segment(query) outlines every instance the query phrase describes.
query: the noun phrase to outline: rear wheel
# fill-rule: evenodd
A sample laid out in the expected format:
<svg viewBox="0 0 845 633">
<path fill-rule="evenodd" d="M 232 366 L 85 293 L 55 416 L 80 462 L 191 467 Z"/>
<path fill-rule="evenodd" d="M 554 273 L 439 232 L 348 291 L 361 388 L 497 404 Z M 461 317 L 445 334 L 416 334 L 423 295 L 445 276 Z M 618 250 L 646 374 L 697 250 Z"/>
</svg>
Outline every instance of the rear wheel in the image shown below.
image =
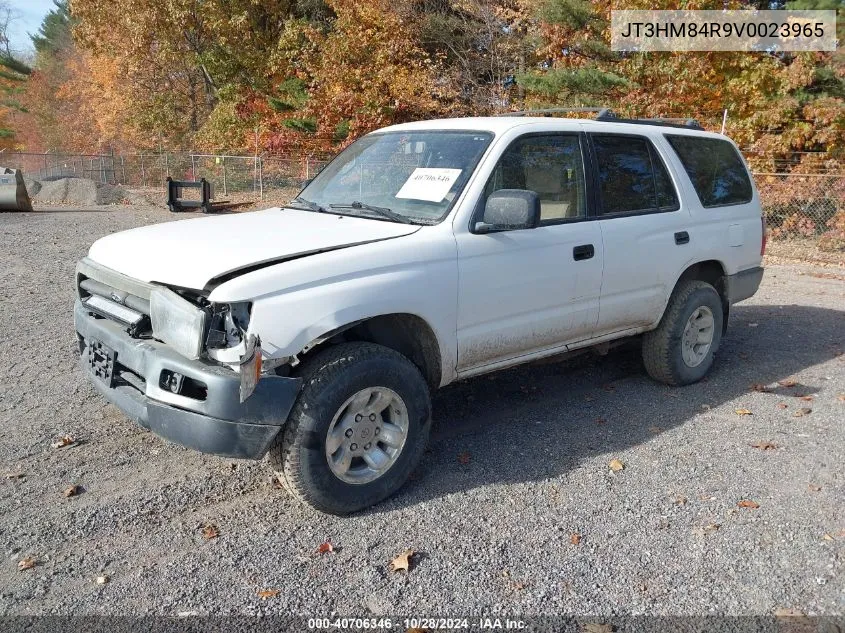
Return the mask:
<svg viewBox="0 0 845 633">
<path fill-rule="evenodd" d="M 721 340 L 723 321 L 723 309 L 720 297 L 714 287 L 702 281 L 686 281 L 679 284 L 673 293 L 663 317 L 657 328 L 643 336 L 643 359 L 647 371 L 653 379 L 671 385 L 686 385 L 700 380 L 709 370 L 712 365 Z"/>
<path fill-rule="evenodd" d="M 388 348 L 371 343 L 347 343 L 326 349 L 304 363 L 299 373 L 305 384 L 280 437 L 270 451 L 270 460 L 279 477 L 292 493 L 319 510 L 335 514 L 345 514 L 365 508 L 388 497 L 401 487 L 422 456 L 429 434 L 431 414 L 428 388 L 418 369 L 407 358 Z"/>
</svg>

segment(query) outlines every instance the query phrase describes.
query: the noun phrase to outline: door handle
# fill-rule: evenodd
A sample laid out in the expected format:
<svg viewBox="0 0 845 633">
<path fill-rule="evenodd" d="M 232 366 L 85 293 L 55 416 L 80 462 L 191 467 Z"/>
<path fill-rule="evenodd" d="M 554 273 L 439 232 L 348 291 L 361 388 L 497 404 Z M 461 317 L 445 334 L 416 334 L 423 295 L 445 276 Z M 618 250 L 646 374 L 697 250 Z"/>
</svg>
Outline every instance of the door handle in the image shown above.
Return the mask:
<svg viewBox="0 0 845 633">
<path fill-rule="evenodd" d="M 690 240 L 689 233 L 684 231 L 674 233 L 675 244 L 679 245 L 688 244 Z"/>
<path fill-rule="evenodd" d="M 595 253 L 594 246 L 591 244 L 587 244 L 573 247 L 573 259 L 576 261 L 586 260 L 592 258 Z"/>
</svg>

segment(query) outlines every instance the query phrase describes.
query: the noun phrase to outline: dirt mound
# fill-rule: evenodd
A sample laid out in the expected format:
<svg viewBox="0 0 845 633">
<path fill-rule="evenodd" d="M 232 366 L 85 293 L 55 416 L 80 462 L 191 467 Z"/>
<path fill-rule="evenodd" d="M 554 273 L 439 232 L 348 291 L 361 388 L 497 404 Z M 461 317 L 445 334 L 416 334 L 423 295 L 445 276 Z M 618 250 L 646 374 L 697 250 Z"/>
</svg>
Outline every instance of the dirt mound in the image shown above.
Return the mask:
<svg viewBox="0 0 845 633">
<path fill-rule="evenodd" d="M 121 187 L 96 182 L 90 179 L 78 178 L 64 178 L 59 180 L 42 182 L 40 189 L 34 197 L 34 202 L 41 204 L 53 204 L 82 206 L 120 204 L 127 200 L 127 192 Z"/>
</svg>

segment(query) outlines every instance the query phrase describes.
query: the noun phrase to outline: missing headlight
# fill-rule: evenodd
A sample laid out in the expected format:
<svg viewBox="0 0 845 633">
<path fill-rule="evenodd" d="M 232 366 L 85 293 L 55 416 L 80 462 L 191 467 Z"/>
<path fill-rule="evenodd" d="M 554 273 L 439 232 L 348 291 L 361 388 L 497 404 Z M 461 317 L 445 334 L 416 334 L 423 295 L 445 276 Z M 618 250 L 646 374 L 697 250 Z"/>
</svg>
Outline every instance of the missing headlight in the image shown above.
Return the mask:
<svg viewBox="0 0 845 633">
<path fill-rule="evenodd" d="M 212 304 L 211 309 L 211 315 L 208 332 L 206 339 L 206 346 L 209 350 L 218 349 L 225 349 L 239 346 L 244 340 L 249 323 L 251 304 L 246 302 L 227 304 Z"/>
</svg>

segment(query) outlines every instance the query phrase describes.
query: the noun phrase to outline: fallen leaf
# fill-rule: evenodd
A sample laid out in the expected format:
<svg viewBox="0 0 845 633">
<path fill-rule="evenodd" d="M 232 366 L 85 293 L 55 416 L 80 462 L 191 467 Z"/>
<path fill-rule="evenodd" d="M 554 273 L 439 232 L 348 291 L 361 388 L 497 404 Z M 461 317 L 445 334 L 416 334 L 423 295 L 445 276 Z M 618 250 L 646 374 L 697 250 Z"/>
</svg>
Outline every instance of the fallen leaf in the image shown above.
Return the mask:
<svg viewBox="0 0 845 633">
<path fill-rule="evenodd" d="M 813 484 L 809 484 L 808 487 L 809 491 L 813 492 L 817 492 L 822 490 L 822 486 Z"/>
<path fill-rule="evenodd" d="M 783 387 L 792 387 L 796 385 L 797 381 L 793 379 L 785 379 L 778 381 L 778 384 Z"/>
<path fill-rule="evenodd" d="M 572 545 L 576 545 L 580 544 L 581 540 L 581 535 L 578 533 L 572 533 L 570 536 L 570 542 Z"/>
<path fill-rule="evenodd" d="M 458 462 L 465 465 L 470 463 L 471 459 L 470 453 L 467 451 L 465 451 L 459 454 L 458 454 L 457 458 Z"/>
<path fill-rule="evenodd" d="M 70 436 L 61 436 L 59 440 L 53 443 L 51 447 L 58 449 L 67 446 L 73 445 L 76 441 Z"/>
<path fill-rule="evenodd" d="M 21 571 L 33 568 L 36 566 L 36 559 L 32 557 L 27 557 L 22 559 L 18 563 L 18 567 L 19 571 Z"/>
<path fill-rule="evenodd" d="M 674 499 L 673 501 L 674 505 L 685 505 L 688 501 L 688 500 L 685 496 L 681 495 L 677 495 Z"/>
<path fill-rule="evenodd" d="M 413 549 L 407 549 L 394 558 L 389 564 L 389 569 L 394 572 L 402 570 L 409 573 L 412 559 L 416 553 Z"/>
<path fill-rule="evenodd" d="M 788 404 L 784 403 L 778 403 L 777 406 L 778 408 L 783 409 L 784 409 L 788 408 Z"/>
<path fill-rule="evenodd" d="M 614 472 L 619 472 L 625 468 L 625 464 L 617 458 L 612 459 L 609 464 L 610 469 Z"/>
<path fill-rule="evenodd" d="M 319 545 L 316 551 L 320 554 L 324 554 L 333 552 L 334 548 L 331 543 L 327 541 Z"/>
<path fill-rule="evenodd" d="M 760 505 L 752 500 L 748 499 L 744 499 L 736 503 L 738 507 L 750 509 L 756 509 L 760 507 Z"/>
<path fill-rule="evenodd" d="M 612 625 L 608 624 L 592 623 L 586 623 L 584 626 L 584 633 L 613 633 L 613 629 Z"/>
<path fill-rule="evenodd" d="M 220 533 L 218 529 L 215 525 L 211 524 L 206 524 L 202 530 L 202 535 L 204 539 L 208 540 L 213 539 L 218 537 Z"/>
<path fill-rule="evenodd" d="M 804 407 L 797 411 L 793 414 L 793 417 L 802 417 L 811 413 L 813 409 L 806 407 Z"/>
<path fill-rule="evenodd" d="M 824 540 L 831 541 L 835 540 L 833 536 L 831 534 L 827 533 L 825 533 L 822 538 Z"/>
<path fill-rule="evenodd" d="M 839 394 L 837 397 L 838 400 L 841 401 L 845 402 L 845 394 Z"/>
<path fill-rule="evenodd" d="M 814 400 L 814 396 L 810 395 L 806 395 L 804 396 L 800 396 L 799 399 L 803 401 L 812 401 Z"/>
<path fill-rule="evenodd" d="M 703 532 L 706 533 L 711 533 L 716 531 L 720 529 L 721 525 L 722 524 L 716 523 L 711 523 L 709 524 L 703 528 Z"/>
<path fill-rule="evenodd" d="M 771 442 L 760 442 L 749 445 L 754 448 L 766 451 L 769 450 L 773 450 L 777 448 L 777 445 Z"/>
<path fill-rule="evenodd" d="M 77 485 L 71 485 L 62 492 L 65 497 L 70 497 L 77 496 L 80 492 L 80 487 Z"/>
<path fill-rule="evenodd" d="M 257 592 L 258 596 L 263 599 L 271 598 L 279 595 L 280 591 L 279 589 L 267 589 L 265 590 L 261 590 Z"/>
<path fill-rule="evenodd" d="M 6 473 L 5 476 L 6 479 L 21 479 L 25 477 L 24 473 L 17 472 L 19 473 Z"/>
<path fill-rule="evenodd" d="M 754 414 L 748 409 L 744 408 L 739 408 L 735 409 L 735 414 L 742 416 L 749 416 Z"/>
<path fill-rule="evenodd" d="M 750 386 L 752 390 L 758 392 L 763 392 L 765 393 L 770 391 L 768 387 L 766 385 L 759 383 L 754 383 Z"/>
<path fill-rule="evenodd" d="M 99 585 L 103 585 L 109 582 L 110 581 L 110 577 L 106 575 L 101 575 L 96 578 L 95 582 Z"/>
</svg>

